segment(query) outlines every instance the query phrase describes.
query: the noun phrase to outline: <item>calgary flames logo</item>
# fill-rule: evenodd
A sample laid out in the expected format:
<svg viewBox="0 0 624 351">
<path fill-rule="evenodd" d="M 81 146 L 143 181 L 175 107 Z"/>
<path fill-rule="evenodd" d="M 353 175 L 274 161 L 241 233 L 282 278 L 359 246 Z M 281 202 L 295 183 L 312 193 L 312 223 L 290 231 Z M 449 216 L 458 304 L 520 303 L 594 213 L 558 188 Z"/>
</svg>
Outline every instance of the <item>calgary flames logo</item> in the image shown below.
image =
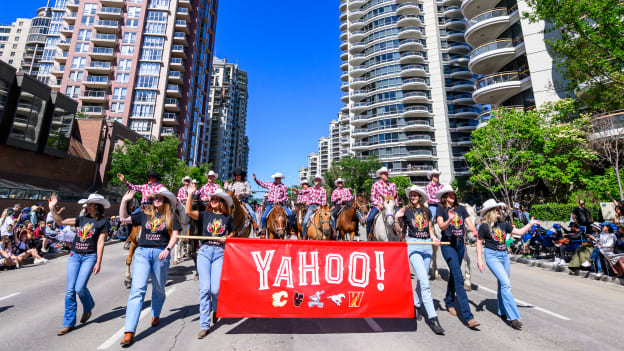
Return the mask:
<svg viewBox="0 0 624 351">
<path fill-rule="evenodd" d="M 80 241 L 83 242 L 87 239 L 92 237 L 94 233 L 94 223 L 88 223 L 83 226 L 83 227 L 78 229 L 78 236 L 80 237 Z"/>
<path fill-rule="evenodd" d="M 161 217 L 155 217 L 146 223 L 146 229 L 150 230 L 153 234 L 159 231 L 164 230 L 165 226 L 165 222 L 163 221 Z"/>
<path fill-rule="evenodd" d="M 225 228 L 222 223 L 222 220 L 215 220 L 211 223 L 207 225 L 207 231 L 214 236 L 220 236 L 224 234 L 225 230 Z"/>
<path fill-rule="evenodd" d="M 494 231 L 494 239 L 499 242 L 502 243 L 505 241 L 505 235 L 500 228 L 495 228 Z"/>
<path fill-rule="evenodd" d="M 413 223 L 414 227 L 415 227 L 420 231 L 421 231 L 425 228 L 426 224 L 426 222 L 423 215 L 421 214 L 419 214 L 414 216 Z"/>
<path fill-rule="evenodd" d="M 461 216 L 456 215 L 451 221 L 451 224 L 455 227 L 453 228 L 460 229 L 463 224 L 463 218 L 459 217 Z"/>
</svg>

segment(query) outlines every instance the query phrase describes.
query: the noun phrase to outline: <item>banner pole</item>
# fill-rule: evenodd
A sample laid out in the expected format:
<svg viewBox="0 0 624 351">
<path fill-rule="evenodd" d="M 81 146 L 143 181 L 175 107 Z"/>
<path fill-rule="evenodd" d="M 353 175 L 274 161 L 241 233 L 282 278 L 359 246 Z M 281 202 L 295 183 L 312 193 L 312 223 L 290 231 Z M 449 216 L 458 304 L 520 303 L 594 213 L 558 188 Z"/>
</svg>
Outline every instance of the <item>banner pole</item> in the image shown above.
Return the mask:
<svg viewBox="0 0 624 351">
<path fill-rule="evenodd" d="M 194 236 L 179 236 L 176 238 L 181 239 L 202 240 L 218 240 L 224 238 L 222 237 L 214 237 Z M 410 245 L 432 245 L 435 243 L 431 242 L 408 242 L 405 244 Z M 450 245 L 450 242 L 441 242 L 440 245 Z"/>
<path fill-rule="evenodd" d="M 405 244 L 410 245 L 434 245 L 434 243 L 432 242 L 408 242 Z M 452 243 L 448 242 L 440 242 L 440 245 L 449 245 Z"/>
</svg>

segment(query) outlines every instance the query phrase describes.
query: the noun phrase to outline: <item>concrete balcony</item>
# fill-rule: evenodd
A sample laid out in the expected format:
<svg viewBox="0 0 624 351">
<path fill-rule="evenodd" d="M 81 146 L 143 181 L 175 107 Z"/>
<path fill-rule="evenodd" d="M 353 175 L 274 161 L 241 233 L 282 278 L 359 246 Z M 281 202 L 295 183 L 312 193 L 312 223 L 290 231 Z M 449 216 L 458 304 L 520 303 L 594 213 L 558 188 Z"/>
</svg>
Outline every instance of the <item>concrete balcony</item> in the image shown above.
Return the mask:
<svg viewBox="0 0 624 351">
<path fill-rule="evenodd" d="M 185 52 L 185 48 L 183 45 L 179 44 L 174 44 L 176 45 L 172 45 L 172 56 L 186 59 L 187 57 L 187 56 Z"/>
<path fill-rule="evenodd" d="M 367 82 L 369 80 L 363 77 L 359 77 L 361 78 L 355 78 L 349 83 L 352 88 L 355 89 L 359 89 L 363 87 Z"/>
<path fill-rule="evenodd" d="M 462 18 L 463 16 L 463 14 L 462 14 L 459 6 L 450 6 L 444 8 L 443 13 L 446 18 Z"/>
<path fill-rule="evenodd" d="M 50 71 L 50 74 L 58 78 L 62 78 L 64 74 L 64 72 L 65 66 L 59 67 L 54 66 Z"/>
<path fill-rule="evenodd" d="M 470 46 L 464 43 L 458 42 L 450 42 L 447 51 L 450 54 L 456 54 L 463 55 L 468 54 L 471 50 Z"/>
<path fill-rule="evenodd" d="M 349 37 L 349 42 L 351 43 L 355 43 L 361 41 L 367 34 L 367 32 L 365 31 L 353 31 Z"/>
<path fill-rule="evenodd" d="M 103 47 L 113 47 L 116 45 L 117 41 L 117 35 L 113 34 L 97 33 L 91 37 L 91 40 L 95 45 Z"/>
<path fill-rule="evenodd" d="M 453 30 L 457 31 L 461 31 L 465 30 L 466 26 L 466 22 L 465 19 L 461 18 L 457 18 L 453 19 L 449 19 L 445 21 L 444 25 L 446 29 L 450 31 Z"/>
<path fill-rule="evenodd" d="M 484 43 L 494 41 L 507 29 L 520 18 L 516 6 L 510 9 L 505 7 L 501 7 L 488 10 L 473 17 L 468 21 L 465 36 L 466 42 L 473 47 L 477 47 Z"/>
<path fill-rule="evenodd" d="M 428 88 L 428 84 L 426 79 L 422 78 L 406 78 L 408 79 L 403 79 L 403 82 L 402 89 L 407 90 L 422 89 L 426 89 Z"/>
<path fill-rule="evenodd" d="M 123 13 L 121 8 L 111 7 L 100 7 L 96 12 L 96 13 L 100 19 L 113 20 L 122 20 L 123 18 Z"/>
<path fill-rule="evenodd" d="M 118 7 L 120 8 L 124 6 L 124 0 L 100 0 L 102 6 L 111 7 Z"/>
<path fill-rule="evenodd" d="M 189 21 L 191 20 L 190 13 L 191 12 L 189 8 L 183 7 L 178 7 L 176 14 L 176 16 L 177 18 Z"/>
<path fill-rule="evenodd" d="M 188 45 L 187 38 L 186 34 L 183 32 L 176 32 L 174 33 L 173 42 L 175 44 L 180 44 L 186 46 Z"/>
<path fill-rule="evenodd" d="M 172 58 L 170 62 L 170 68 L 173 70 L 181 71 L 185 71 L 184 62 L 185 61 L 181 58 Z"/>
<path fill-rule="evenodd" d="M 107 74 L 111 72 L 112 70 L 112 66 L 111 62 L 93 61 L 92 61 L 86 66 L 86 70 L 91 74 Z"/>
<path fill-rule="evenodd" d="M 349 23 L 348 28 L 351 31 L 359 30 L 365 26 L 366 21 L 362 20 L 363 19 L 359 19 Z M 341 27 L 342 29 L 342 26 Z"/>
<path fill-rule="evenodd" d="M 473 74 L 468 68 L 464 67 L 455 67 L 448 70 L 448 77 L 452 79 L 471 79 L 473 78 Z M 445 72 L 447 72 L 446 69 Z"/>
<path fill-rule="evenodd" d="M 424 63 L 424 62 L 426 58 L 425 53 L 416 51 L 411 51 L 413 52 L 403 52 L 400 54 L 400 58 L 399 63 L 403 65 L 413 64 L 418 63 Z"/>
<path fill-rule="evenodd" d="M 191 4 L 190 0 L 178 0 L 178 6 L 181 7 L 191 8 Z"/>
<path fill-rule="evenodd" d="M 179 84 L 183 84 L 183 80 L 184 76 L 183 72 L 177 71 L 170 71 L 168 75 L 168 81 L 171 83 Z"/>
<path fill-rule="evenodd" d="M 414 65 L 410 65 L 402 66 L 401 71 L 401 76 L 405 78 L 408 77 L 420 77 L 425 76 L 429 73 L 426 70 L 425 66 L 416 64 Z"/>
<path fill-rule="evenodd" d="M 348 15 L 348 19 L 349 21 L 353 21 L 361 18 L 361 17 L 367 12 L 360 9 L 354 9 L 353 11 L 349 11 Z"/>
<path fill-rule="evenodd" d="M 474 101 L 471 93 L 467 93 L 465 94 L 459 94 L 451 96 L 447 99 L 449 103 L 457 105 L 473 105 Z"/>
<path fill-rule="evenodd" d="M 182 96 L 182 90 L 180 86 L 176 84 L 168 84 L 166 90 L 166 92 L 167 96 L 175 98 L 181 98 Z"/>
<path fill-rule="evenodd" d="M 177 128 L 171 127 L 163 127 L 161 130 L 161 136 L 176 136 L 177 134 Z"/>
<path fill-rule="evenodd" d="M 85 114 L 85 116 L 93 118 L 99 118 L 104 117 L 105 113 L 105 110 L 103 106 L 82 106 L 81 111 L 81 112 Z"/>
<path fill-rule="evenodd" d="M 530 75 L 526 72 L 502 72 L 483 77 L 475 82 L 473 96 L 474 101 L 480 104 L 487 105 L 487 104 L 498 105 L 506 100 L 530 87 Z"/>
<path fill-rule="evenodd" d="M 349 59 L 349 63 L 353 65 L 359 65 L 365 61 L 367 56 L 361 53 L 359 54 L 352 55 L 351 59 Z"/>
<path fill-rule="evenodd" d="M 421 105 L 414 105 L 412 106 L 406 106 L 404 109 L 403 116 L 406 117 L 430 117 L 432 114 L 427 106 Z"/>
<path fill-rule="evenodd" d="M 73 25 L 69 25 L 69 26 L 62 27 L 60 30 L 60 33 L 66 38 L 71 38 L 73 34 L 74 27 Z"/>
<path fill-rule="evenodd" d="M 86 86 L 86 87 L 98 89 L 103 89 L 107 88 L 109 83 L 109 79 L 108 76 L 94 76 L 90 75 L 85 78 L 87 79 L 82 81 L 82 84 Z"/>
<path fill-rule="evenodd" d="M 446 37 L 447 41 L 452 42 L 464 42 L 465 40 L 464 35 L 465 31 L 463 30 L 447 30 L 446 35 Z"/>
<path fill-rule="evenodd" d="M 353 0 L 349 2 L 348 7 L 349 10 L 355 10 L 360 8 L 366 1 L 367 0 Z"/>
<path fill-rule="evenodd" d="M 89 53 L 90 56 L 92 60 L 96 60 L 101 61 L 105 60 L 112 61 L 114 58 L 114 50 L 113 48 L 103 47 L 94 47 Z"/>
<path fill-rule="evenodd" d="M 178 119 L 177 113 L 173 112 L 165 112 L 162 119 L 163 125 L 173 126 L 177 126 L 179 124 Z"/>
<path fill-rule="evenodd" d="M 354 66 L 350 72 L 349 71 L 349 76 L 355 78 L 359 77 L 366 73 L 366 67 L 364 66 Z"/>
<path fill-rule="evenodd" d="M 79 97 L 80 100 L 87 103 L 98 103 L 102 104 L 106 102 L 106 98 L 107 96 L 106 91 L 102 90 L 86 90 L 82 92 L 82 93 Z"/>
<path fill-rule="evenodd" d="M 74 25 L 76 20 L 76 12 L 74 12 L 66 11 L 65 15 L 64 15 L 63 19 L 67 24 Z"/>
<path fill-rule="evenodd" d="M 498 71 L 508 63 L 526 52 L 522 37 L 515 40 L 507 38 L 505 39 L 499 39 L 489 42 L 483 44 L 473 50 L 470 55 L 470 61 L 468 66 L 473 73 L 480 74 L 490 74 Z"/>
<path fill-rule="evenodd" d="M 419 15 L 410 14 L 406 15 L 398 16 L 397 26 L 401 27 L 418 26 L 422 25 L 421 17 Z"/>
<path fill-rule="evenodd" d="M 399 29 L 398 38 L 401 39 L 422 39 L 424 36 L 424 31 L 422 27 L 404 27 Z"/>
<path fill-rule="evenodd" d="M 460 8 L 464 17 L 468 18 L 472 18 L 481 13 L 495 7 L 501 0 L 463 0 L 461 4 Z"/>
<path fill-rule="evenodd" d="M 188 29 L 188 24 L 186 20 L 178 19 L 175 23 L 175 28 L 176 32 L 183 32 L 187 34 L 187 36 L 190 32 L 189 27 Z"/>
<path fill-rule="evenodd" d="M 403 3 L 398 5 L 397 10 L 397 14 L 400 15 L 408 15 L 406 14 L 418 15 L 422 12 L 420 12 L 420 7 L 417 3 L 411 2 L 407 2 L 409 3 Z"/>
<path fill-rule="evenodd" d="M 120 30 L 120 22 L 116 21 L 108 20 L 99 20 L 95 22 L 94 27 L 98 33 L 118 33 Z"/>
<path fill-rule="evenodd" d="M 349 49 L 349 53 L 351 54 L 355 54 L 360 53 L 366 48 L 366 45 L 362 43 L 358 42 L 360 43 L 355 43 L 351 45 L 352 46 L 348 48 L 348 45 L 345 45 L 343 49 L 343 45 L 342 44 L 340 48 L 341 50 L 345 50 Z"/>
<path fill-rule="evenodd" d="M 429 97 L 427 93 L 426 92 L 418 91 L 408 91 L 403 94 L 403 96 L 402 100 L 403 104 L 424 103 L 428 103 L 429 101 Z"/>
<path fill-rule="evenodd" d="M 418 39 L 404 39 L 399 42 L 399 50 L 403 52 L 416 51 L 423 51 L 424 49 L 423 41 Z"/>
<path fill-rule="evenodd" d="M 78 11 L 79 5 L 79 0 L 68 0 L 65 5 L 67 9 L 67 10 L 75 12 Z"/>
<path fill-rule="evenodd" d="M 70 46 L 71 40 L 67 39 L 62 39 L 64 40 L 59 40 L 56 45 L 57 47 L 58 48 L 64 51 L 65 51 L 69 50 Z M 23 56 L 26 57 L 26 55 Z"/>
</svg>

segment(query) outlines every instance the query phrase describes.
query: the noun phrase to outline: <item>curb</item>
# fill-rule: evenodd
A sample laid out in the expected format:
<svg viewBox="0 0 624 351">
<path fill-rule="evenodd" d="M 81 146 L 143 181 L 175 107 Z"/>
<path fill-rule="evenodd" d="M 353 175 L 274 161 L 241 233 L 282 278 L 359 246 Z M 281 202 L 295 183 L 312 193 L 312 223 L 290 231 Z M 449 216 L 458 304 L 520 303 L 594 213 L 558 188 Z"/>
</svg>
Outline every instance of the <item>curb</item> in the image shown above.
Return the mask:
<svg viewBox="0 0 624 351">
<path fill-rule="evenodd" d="M 611 283 L 618 285 L 624 286 L 624 278 L 613 277 L 605 275 L 599 278 L 596 274 L 592 272 L 579 270 L 578 274 L 570 274 L 571 272 L 567 266 L 558 266 L 548 260 L 540 259 L 541 260 L 524 258 L 519 255 L 510 255 L 510 260 L 514 262 L 524 264 L 532 267 L 536 267 L 557 272 L 567 273 L 581 278 L 588 278 L 592 280 L 598 280 L 602 282 Z"/>
</svg>

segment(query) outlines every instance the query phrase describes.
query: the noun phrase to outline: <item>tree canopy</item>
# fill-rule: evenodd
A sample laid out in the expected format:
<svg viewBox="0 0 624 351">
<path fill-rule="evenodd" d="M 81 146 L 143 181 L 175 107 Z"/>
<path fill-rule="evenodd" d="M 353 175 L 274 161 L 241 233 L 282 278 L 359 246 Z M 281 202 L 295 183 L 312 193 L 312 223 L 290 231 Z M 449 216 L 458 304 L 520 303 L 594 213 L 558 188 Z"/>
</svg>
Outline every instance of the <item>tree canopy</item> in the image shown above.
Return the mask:
<svg viewBox="0 0 624 351">
<path fill-rule="evenodd" d="M 324 175 L 329 186 L 334 187 L 334 181 L 339 177 L 345 179 L 345 187 L 351 188 L 355 193 L 359 194 L 367 192 L 370 192 L 370 186 L 367 187 L 367 180 L 371 180 L 371 174 L 381 167 L 381 162 L 375 157 L 371 157 L 362 159 L 352 156 L 341 158 L 338 162 L 333 162 L 329 169 Z"/>
</svg>

